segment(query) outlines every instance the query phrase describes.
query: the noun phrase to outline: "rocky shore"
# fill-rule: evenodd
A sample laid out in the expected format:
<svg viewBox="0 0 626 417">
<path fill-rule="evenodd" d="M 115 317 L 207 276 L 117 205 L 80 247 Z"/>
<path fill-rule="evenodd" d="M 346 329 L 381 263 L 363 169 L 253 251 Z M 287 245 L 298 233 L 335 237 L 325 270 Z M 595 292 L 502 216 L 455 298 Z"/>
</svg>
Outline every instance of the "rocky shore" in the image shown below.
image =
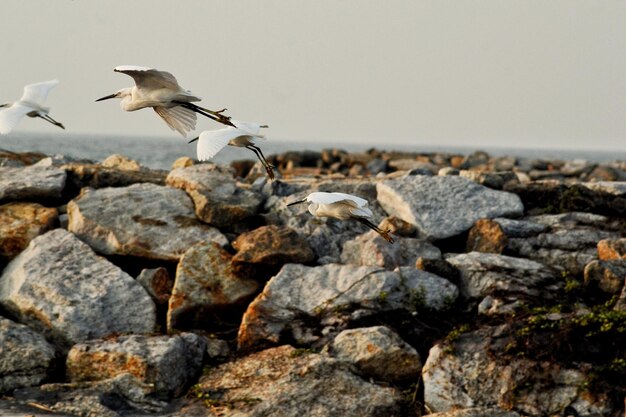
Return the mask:
<svg viewBox="0 0 626 417">
<path fill-rule="evenodd" d="M 626 160 L 607 163 L 493 157 L 481 151 L 469 155 L 404 153 L 373 150 L 358 154 L 331 149 L 320 152 L 291 152 L 267 158 L 277 169 L 277 180 L 269 182 L 261 165 L 245 160 L 222 166 L 180 158 L 169 172 L 149 169 L 118 154 L 99 162 L 30 153 L 0 153 L 0 415 L 13 416 L 412 416 L 455 417 L 624 416 L 626 381 Z M 394 231 L 393 245 L 359 223 L 311 217 L 304 206 L 286 206 L 314 191 L 340 191 L 366 198 L 380 227 Z"/>
</svg>

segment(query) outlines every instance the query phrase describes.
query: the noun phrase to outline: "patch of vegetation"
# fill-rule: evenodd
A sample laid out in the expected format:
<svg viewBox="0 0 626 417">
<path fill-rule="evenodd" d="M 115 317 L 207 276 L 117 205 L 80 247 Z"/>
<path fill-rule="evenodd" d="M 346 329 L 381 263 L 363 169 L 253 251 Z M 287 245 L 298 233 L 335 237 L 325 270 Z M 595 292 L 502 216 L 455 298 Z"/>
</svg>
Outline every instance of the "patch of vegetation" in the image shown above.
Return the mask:
<svg viewBox="0 0 626 417">
<path fill-rule="evenodd" d="M 299 357 L 310 354 L 316 353 L 315 350 L 308 348 L 299 348 L 294 350 L 293 350 L 290 355 L 292 357 Z"/>
<path fill-rule="evenodd" d="M 451 330 L 445 338 L 443 342 L 443 353 L 450 354 L 454 352 L 453 343 L 463 334 L 468 332 L 472 329 L 469 324 L 463 324 Z"/>
</svg>

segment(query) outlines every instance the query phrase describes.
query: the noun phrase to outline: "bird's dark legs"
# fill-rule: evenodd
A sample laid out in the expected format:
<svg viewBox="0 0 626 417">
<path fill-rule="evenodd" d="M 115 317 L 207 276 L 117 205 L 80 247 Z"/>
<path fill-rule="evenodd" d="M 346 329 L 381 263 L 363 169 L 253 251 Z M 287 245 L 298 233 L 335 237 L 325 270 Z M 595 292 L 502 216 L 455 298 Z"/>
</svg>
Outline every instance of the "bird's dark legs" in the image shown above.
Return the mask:
<svg viewBox="0 0 626 417">
<path fill-rule="evenodd" d="M 65 129 L 64 125 L 61 123 L 56 121 L 49 116 L 47 115 L 38 115 L 38 117 L 42 118 L 42 119 L 47 121 L 50 123 L 63 129 Z"/>
<path fill-rule="evenodd" d="M 236 127 L 230 120 L 230 116 L 224 116 L 222 113 L 227 109 L 223 109 L 219 111 L 213 111 L 196 105 L 188 102 L 174 101 L 176 103 L 195 112 L 203 115 L 213 120 L 218 122 L 229 126 Z"/>
<path fill-rule="evenodd" d="M 266 160 L 261 151 L 260 148 L 257 147 L 253 145 L 247 145 L 249 146 L 244 146 L 248 149 L 253 151 L 261 162 L 265 169 L 269 177 L 272 181 L 275 177 L 273 171 L 273 165 L 269 164 Z"/>
<path fill-rule="evenodd" d="M 370 228 L 378 233 L 386 240 L 390 243 L 394 242 L 393 238 L 390 235 L 391 230 L 384 231 L 368 220 L 363 218 L 356 218 L 356 220 Z"/>
</svg>

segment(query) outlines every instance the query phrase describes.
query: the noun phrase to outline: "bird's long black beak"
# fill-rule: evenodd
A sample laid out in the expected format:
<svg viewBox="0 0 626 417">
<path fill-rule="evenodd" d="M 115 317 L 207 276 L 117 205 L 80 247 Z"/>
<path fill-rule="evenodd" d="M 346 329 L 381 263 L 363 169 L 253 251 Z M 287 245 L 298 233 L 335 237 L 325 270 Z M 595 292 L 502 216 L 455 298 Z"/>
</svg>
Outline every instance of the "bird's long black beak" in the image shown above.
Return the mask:
<svg viewBox="0 0 626 417">
<path fill-rule="evenodd" d="M 112 94 L 98 99 L 96 100 L 95 101 L 97 102 L 109 99 L 114 98 L 118 95 L 116 94 Z"/>
<path fill-rule="evenodd" d="M 188 140 L 188 144 L 192 143 L 198 140 L 199 138 L 200 137 L 196 137 L 194 138 L 189 141 Z"/>
<path fill-rule="evenodd" d="M 287 204 L 287 206 L 290 206 L 303 203 L 307 202 L 306 198 L 305 200 L 296 201 L 291 203 Z"/>
</svg>

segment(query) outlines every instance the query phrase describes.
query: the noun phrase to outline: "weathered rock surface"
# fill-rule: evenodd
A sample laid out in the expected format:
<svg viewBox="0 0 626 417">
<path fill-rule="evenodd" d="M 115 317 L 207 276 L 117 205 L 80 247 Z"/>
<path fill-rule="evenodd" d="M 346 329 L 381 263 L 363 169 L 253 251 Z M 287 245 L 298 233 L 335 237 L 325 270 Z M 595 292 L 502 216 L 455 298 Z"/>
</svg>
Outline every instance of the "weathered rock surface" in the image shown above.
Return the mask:
<svg viewBox="0 0 626 417">
<path fill-rule="evenodd" d="M 55 357 L 55 349 L 46 341 L 44 337 L 25 326 L 0 317 L 0 394 L 18 388 L 37 385 L 45 379 Z"/>
<path fill-rule="evenodd" d="M 155 330 L 155 306 L 145 290 L 130 276 L 106 260 L 94 254 L 90 248 L 70 233 L 62 229 L 56 229 L 34 239 L 27 249 L 10 262 L 0 277 L 0 304 L 21 322 L 41 332 L 62 348 L 67 348 L 72 344 L 93 338 L 104 337 L 116 333 L 149 333 Z"/>
<path fill-rule="evenodd" d="M 29 242 L 37 236 L 53 228 L 58 219 L 58 211 L 54 208 L 48 208 L 36 203 L 9 203 L 0 206 L 0 259 L 8 260 L 14 257 L 27 247 Z"/>
<path fill-rule="evenodd" d="M 515 173 L 510 171 L 498 172 L 486 172 L 466 170 L 459 170 L 459 176 L 473 181 L 487 187 L 500 190 L 507 184 L 512 183 L 518 183 L 519 181 Z"/>
<path fill-rule="evenodd" d="M 521 417 L 519 413 L 513 411 L 509 411 L 497 408 L 479 407 L 473 407 L 471 408 L 467 408 L 460 410 L 449 411 L 445 412 L 428 414 L 429 417 Z"/>
<path fill-rule="evenodd" d="M 126 187 L 138 183 L 150 183 L 160 185 L 164 185 L 167 172 L 164 171 L 142 168 L 135 170 L 128 169 L 129 165 L 120 166 L 121 161 L 111 162 L 109 166 L 105 166 L 101 164 L 91 163 L 70 162 L 60 166 L 67 172 L 67 184 L 75 194 L 85 187 L 95 188 L 95 189 L 111 187 Z"/>
<path fill-rule="evenodd" d="M 227 227 L 232 225 L 256 214 L 262 202 L 261 195 L 238 186 L 233 177 L 231 172 L 212 164 L 199 164 L 188 167 L 174 169 L 168 175 L 166 181 L 167 185 L 185 190 L 192 199 L 195 205 L 195 211 L 198 218 L 207 223 L 220 227 Z"/>
<path fill-rule="evenodd" d="M 113 154 L 108 157 L 102 161 L 101 166 L 108 168 L 115 168 L 123 170 L 132 171 L 139 171 L 142 167 L 138 162 L 127 157 L 119 154 Z"/>
<path fill-rule="evenodd" d="M 578 212 L 555 215 L 544 215 L 528 217 L 530 221 L 548 226 L 548 230 L 537 235 L 524 238 L 510 238 L 507 247 L 507 252 L 514 255 L 535 260 L 563 271 L 567 271 L 572 275 L 581 275 L 586 264 L 598 258 L 597 247 L 598 242 L 604 239 L 615 239 L 619 238 L 619 232 L 611 230 L 604 230 L 610 223 L 609 219 L 604 216 Z"/>
<path fill-rule="evenodd" d="M 66 180 L 66 174 L 64 170 L 54 167 L 39 166 L 36 164 L 31 166 L 12 168 L 4 168 L 0 167 L 0 201 L 5 201 L 28 200 L 32 201 L 51 200 L 56 200 L 60 199 Z"/>
<path fill-rule="evenodd" d="M 503 218 L 494 218 L 493 221 L 499 225 L 506 236 L 510 238 L 521 237 L 527 237 L 536 235 L 545 231 L 549 228 L 547 225 L 527 220 L 518 219 L 518 220 Z"/>
<path fill-rule="evenodd" d="M 152 386 L 152 392 L 159 398 L 166 398 L 180 395 L 200 371 L 206 344 L 204 339 L 192 333 L 185 333 L 174 336 L 150 336 L 136 335 L 122 336 L 106 340 L 92 340 L 74 345 L 67 355 L 67 375 L 71 382 L 91 381 L 109 379 L 125 373 L 130 373 L 142 383 Z"/>
<path fill-rule="evenodd" d="M 391 381 L 400 381 L 419 376 L 422 366 L 421 360 L 417 351 L 400 338 L 398 334 L 383 325 L 374 327 L 345 330 L 337 335 L 330 346 L 330 354 L 337 359 L 353 365 L 364 375 L 378 380 Z"/>
<path fill-rule="evenodd" d="M 286 336 L 304 344 L 320 340 L 319 329 L 332 322 L 333 329 L 349 322 L 352 312 L 361 317 L 375 312 L 397 310 L 414 311 L 420 309 L 443 310 L 453 303 L 458 294 L 457 288 L 450 282 L 433 274 L 408 267 L 390 271 L 375 267 L 360 267 L 331 264 L 317 267 L 310 267 L 294 264 L 287 264 L 266 285 L 263 291 L 248 307 L 239 330 L 238 343 L 241 348 L 246 349 L 268 344 L 279 344 Z"/>
<path fill-rule="evenodd" d="M 122 188 L 86 189 L 67 206 L 69 218 L 68 229 L 100 253 L 110 255 L 124 255 L 172 261 L 177 261 L 184 252 L 195 243 L 205 240 L 210 240 L 225 246 L 229 241 L 216 229 L 203 224 L 197 220 L 194 213 L 193 204 L 184 191 L 146 183 Z"/>
<path fill-rule="evenodd" d="M 254 354 L 210 370 L 201 379 L 198 385 L 198 391 L 210 398 L 215 415 L 243 416 L 324 417 L 373 417 L 399 415 L 400 396 L 398 391 L 389 387 L 381 387 L 366 381 L 351 373 L 346 364 L 322 355 L 311 353 L 302 353 L 290 346 L 282 346 Z"/>
<path fill-rule="evenodd" d="M 433 259 L 441 259 L 441 252 L 437 247 L 426 241 L 414 238 L 409 238 L 397 237 L 392 245 L 374 231 L 370 231 L 344 243 L 341 254 L 341 263 L 362 266 L 374 265 L 390 269 L 402 266 L 414 266 L 418 258 Z"/>
<path fill-rule="evenodd" d="M 493 350 L 498 341 L 497 329 L 485 328 L 475 332 L 462 334 L 453 342 L 452 349 L 446 349 L 440 344 L 434 346 L 430 351 L 422 372 L 424 385 L 424 398 L 426 406 L 434 412 L 443 412 L 472 407 L 495 407 L 518 412 L 523 415 L 535 416 L 554 415 L 562 412 L 566 407 L 576 403 L 582 415 L 599 416 L 610 415 L 612 410 L 605 403 L 603 398 L 598 398 L 585 391 L 584 386 L 586 376 L 581 370 L 564 368 L 554 363 L 533 361 L 525 358 L 516 358 L 500 361 L 493 356 Z M 585 410 L 580 410 L 583 403 L 587 405 Z"/>
<path fill-rule="evenodd" d="M 519 198 L 512 194 L 487 188 L 464 178 L 453 176 L 438 176 L 434 177 L 420 176 L 414 176 L 401 179 L 384 181 L 377 184 L 378 201 L 388 214 L 396 216 L 416 226 L 420 234 L 425 238 L 432 240 L 442 239 L 456 235 L 469 229 L 477 219 L 512 216 L 517 217 L 522 215 L 524 208 Z"/>
<path fill-rule="evenodd" d="M 610 239 L 604 239 L 598 242 L 597 246 L 598 254 L 599 259 L 604 261 L 618 259 L 626 259 L 626 238 L 621 238 L 612 240 Z"/>
<path fill-rule="evenodd" d="M 152 298 L 157 305 L 167 304 L 173 288 L 174 280 L 169 274 L 166 268 L 162 267 L 149 269 L 143 269 L 136 279 L 143 287 Z"/>
<path fill-rule="evenodd" d="M 619 294 L 624 286 L 624 279 L 626 279 L 626 259 L 616 259 L 618 260 L 602 261 L 593 261 L 586 265 L 584 271 L 584 281 L 586 285 L 594 285 L 606 293 L 611 294 Z"/>
<path fill-rule="evenodd" d="M 506 247 L 508 240 L 507 236 L 504 232 L 500 224 L 493 220 L 487 219 L 479 219 L 469 231 L 466 247 L 466 249 L 469 253 L 473 251 L 487 253 L 495 253 L 499 254 L 503 252 Z"/>
<path fill-rule="evenodd" d="M 234 265 L 261 264 L 273 266 L 279 266 L 286 263 L 307 263 L 312 262 L 315 256 L 306 239 L 297 234 L 292 228 L 271 225 L 269 226 L 263 226 L 254 230 L 239 235 L 236 240 L 232 242 L 232 246 L 238 251 L 232 259 Z"/>
<path fill-rule="evenodd" d="M 480 298 L 497 293 L 508 293 L 521 294 L 535 297 L 540 295 L 556 281 L 556 276 L 551 269 L 540 263 L 531 260 L 501 255 L 476 252 L 446 256 L 446 260 L 461 272 L 459 288 L 466 297 L 473 298 Z"/>
<path fill-rule="evenodd" d="M 227 313 L 234 307 L 241 307 L 242 302 L 249 301 L 260 286 L 255 280 L 238 277 L 233 271 L 231 255 L 213 242 L 207 241 L 198 243 L 185 252 L 178 265 L 174 287 L 169 302 L 169 307 L 167 315 L 167 327 L 169 331 L 176 329 L 201 329 L 210 324 L 216 314 Z"/>
</svg>

